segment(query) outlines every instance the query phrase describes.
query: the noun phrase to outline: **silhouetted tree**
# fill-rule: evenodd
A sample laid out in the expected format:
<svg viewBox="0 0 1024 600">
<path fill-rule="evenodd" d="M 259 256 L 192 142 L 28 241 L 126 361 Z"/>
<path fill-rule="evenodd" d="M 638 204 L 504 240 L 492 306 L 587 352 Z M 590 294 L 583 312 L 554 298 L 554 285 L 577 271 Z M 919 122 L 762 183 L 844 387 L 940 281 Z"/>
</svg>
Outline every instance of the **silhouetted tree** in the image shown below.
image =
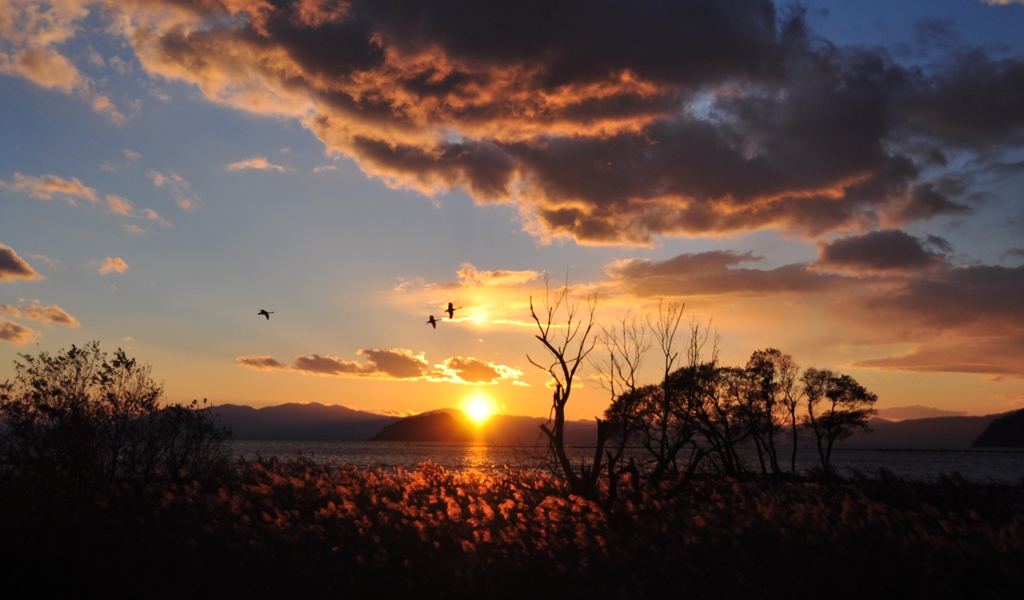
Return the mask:
<svg viewBox="0 0 1024 600">
<path fill-rule="evenodd" d="M 793 362 L 791 357 L 774 348 L 754 351 L 746 366 L 750 379 L 744 404 L 745 410 L 763 472 L 767 472 L 769 466 L 773 474 L 781 473 L 777 450 L 776 437 L 784 421 L 786 410 L 784 384 L 787 380 L 791 390 L 797 368 Z"/>
<path fill-rule="evenodd" d="M 0 384 L 0 420 L 3 436 L 0 446 L 0 465 L 15 476 L 42 477 L 74 487 L 139 477 L 150 478 L 160 473 L 176 474 L 182 470 L 194 473 L 205 470 L 223 457 L 228 431 L 216 425 L 209 414 L 200 410 L 199 403 L 161 407 L 163 388 L 152 380 L 150 367 L 141 365 L 119 348 L 110 360 L 95 341 L 54 355 L 41 351 L 38 356 L 19 354 L 20 361 L 15 361 L 15 378 Z"/>
<path fill-rule="evenodd" d="M 838 374 L 826 369 L 807 368 L 800 379 L 807 399 L 807 414 L 805 426 L 812 431 L 816 439 L 817 447 L 822 468 L 829 472 L 832 468 L 831 455 L 835 442 L 849 437 L 858 429 L 870 431 L 866 421 L 877 412 L 873 407 L 877 399 L 876 395 L 868 391 L 851 377 L 843 374 Z"/>
<path fill-rule="evenodd" d="M 568 282 L 552 294 L 547 277 L 545 275 L 545 301 L 542 316 L 536 311 L 531 295 L 530 302 L 530 313 L 540 332 L 534 336 L 541 342 L 551 359 L 550 363 L 542 364 L 527 356 L 530 363 L 550 374 L 554 384 L 552 407 L 548 422 L 541 425 L 541 429 L 548 442 L 549 449 L 553 454 L 557 470 L 561 472 L 574 492 L 586 497 L 594 497 L 602 468 L 603 445 L 609 434 L 609 426 L 597 418 L 598 439 L 593 464 L 581 466 L 581 472 L 577 475 L 565 451 L 564 437 L 565 407 L 570 397 L 576 372 L 594 347 L 596 341 L 590 337 L 594 324 L 596 297 L 590 294 L 586 299 L 586 315 L 581 314 L 581 299 L 571 299 Z"/>
<path fill-rule="evenodd" d="M 647 339 L 647 332 L 643 322 L 635 316 L 628 314 L 619 323 L 619 327 L 613 330 L 603 328 L 598 340 L 607 355 L 607 359 L 594 359 L 591 364 L 602 374 L 602 384 L 609 392 L 612 400 L 605 412 L 605 422 L 609 439 L 617 441 L 613 448 L 606 449 L 605 453 L 607 464 L 610 500 L 614 501 L 617 496 L 618 466 L 630 441 L 639 431 L 639 416 L 637 412 L 638 403 L 631 401 L 636 397 L 637 383 L 637 372 L 642 365 L 644 356 L 650 345 Z M 636 478 L 639 474 L 634 464 L 624 469 Z M 638 482 L 633 480 L 634 489 Z"/>
</svg>

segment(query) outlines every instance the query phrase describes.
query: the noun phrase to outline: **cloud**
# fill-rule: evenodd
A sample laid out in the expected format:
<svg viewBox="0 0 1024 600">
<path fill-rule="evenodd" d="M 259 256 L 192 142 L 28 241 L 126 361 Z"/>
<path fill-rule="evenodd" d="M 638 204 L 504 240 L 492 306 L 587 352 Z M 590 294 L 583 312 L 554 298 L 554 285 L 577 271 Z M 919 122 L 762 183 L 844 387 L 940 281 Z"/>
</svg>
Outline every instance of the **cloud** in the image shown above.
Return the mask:
<svg viewBox="0 0 1024 600">
<path fill-rule="evenodd" d="M 258 370 L 271 371 L 286 371 L 325 376 L 354 377 L 366 377 L 396 380 L 420 380 L 438 383 L 442 382 L 466 384 L 492 384 L 502 380 L 516 381 L 523 374 L 519 369 L 487 362 L 470 357 L 451 357 L 431 369 L 423 353 L 415 354 L 409 349 L 361 349 L 356 353 L 367 358 L 364 362 L 343 360 L 337 357 L 314 354 L 296 357 L 290 366 L 280 362 L 269 356 L 240 356 L 235 359 L 239 365 Z"/>
<path fill-rule="evenodd" d="M 229 171 L 234 171 L 250 169 L 263 170 L 270 170 L 280 172 L 284 172 L 288 170 L 287 168 L 282 166 L 271 163 L 264 157 L 260 156 L 257 156 L 230 164 L 225 167 Z"/>
<path fill-rule="evenodd" d="M 15 172 L 13 182 L 6 182 L 0 181 L 0 187 L 26 192 L 32 197 L 43 200 L 51 200 L 56 194 L 62 197 L 71 204 L 76 205 L 75 198 L 87 200 L 92 203 L 99 203 L 100 199 L 95 191 L 81 183 L 76 177 L 69 180 L 51 174 L 37 177 L 28 176 Z"/>
<path fill-rule="evenodd" d="M 1024 379 L 1024 365 L 1018 357 L 1024 356 L 1024 336 L 1018 330 L 1015 337 L 996 336 L 937 341 L 925 344 L 906 354 L 858 361 L 852 366 L 860 368 L 927 373 L 956 373 L 988 375 L 997 378 L 1007 377 Z"/>
<path fill-rule="evenodd" d="M 495 384 L 504 379 L 515 381 L 524 374 L 521 370 L 480 360 L 472 357 L 453 357 L 447 359 L 439 366 L 442 376 L 434 378 L 460 383 L 479 384 Z"/>
<path fill-rule="evenodd" d="M 480 287 L 509 287 L 518 286 L 535 281 L 540 277 L 540 273 L 532 270 L 518 271 L 498 270 L 494 271 L 480 270 L 470 263 L 464 262 L 457 272 L 460 286 L 473 288 Z"/>
<path fill-rule="evenodd" d="M 58 261 L 41 254 L 31 254 L 27 256 L 40 260 L 46 263 L 48 267 L 55 270 L 60 268 Z"/>
<path fill-rule="evenodd" d="M 32 342 L 39 333 L 38 332 L 19 324 L 0 317 L 0 340 L 6 341 L 18 346 Z"/>
<path fill-rule="evenodd" d="M 838 47 L 813 33 L 801 10 L 778 11 L 769 0 L 698 0 L 682 3 L 591 3 L 583 20 L 573 2 L 460 4 L 353 0 L 345 3 L 285 2 L 273 4 L 199 3 L 187 10 L 167 11 L 161 2 L 136 6 L 130 17 L 113 21 L 147 73 L 196 85 L 209 99 L 247 112 L 299 119 L 325 143 L 330 154 L 352 157 L 365 172 L 392 185 L 432 193 L 462 187 L 479 202 L 517 202 L 527 229 L 540 237 L 567 236 L 585 243 L 650 244 L 655 236 L 739 233 L 768 228 L 813 238 L 968 213 L 968 205 L 924 179 L 922 165 L 951 172 L 957 165 L 927 162 L 936 150 L 1020 147 L 1024 125 L 1024 102 L 1018 102 L 1023 62 L 1017 58 L 995 59 L 987 49 L 949 52 L 927 70 L 899 64 L 881 50 Z M 236 168 L 285 169 L 256 156 Z M 909 142 L 926 141 L 930 152 L 920 156 Z"/>
<path fill-rule="evenodd" d="M 48 48 L 34 47 L 27 47 L 12 56 L 0 55 L 0 73 L 19 75 L 44 88 L 55 89 L 69 94 L 82 84 L 82 76 L 76 67 L 57 51 Z"/>
<path fill-rule="evenodd" d="M 56 305 L 42 306 L 37 302 L 31 305 L 22 307 L 21 310 L 24 317 L 30 320 L 35 320 L 63 325 L 73 328 L 77 328 L 81 326 L 78 320 L 63 309 Z"/>
<path fill-rule="evenodd" d="M 130 201 L 122 197 L 114 195 L 107 195 L 106 198 L 108 205 L 112 211 L 118 214 L 126 216 L 130 215 L 134 207 Z"/>
<path fill-rule="evenodd" d="M 99 4 L 93 0 L 82 0 L 51 3 L 25 2 L 18 1 L 5 3 L 4 14 L 0 16 L 0 73 L 23 77 L 39 86 L 76 96 L 92 106 L 93 110 L 118 124 L 124 123 L 127 119 L 114 105 L 108 96 L 99 91 L 100 84 L 82 73 L 69 57 L 59 49 L 77 35 L 90 11 L 90 5 Z M 102 57 L 92 51 L 86 53 L 86 60 L 93 64 L 102 63 Z"/>
<path fill-rule="evenodd" d="M 525 229 L 543 240 L 564 236 L 588 244 L 652 245 L 658 236 L 717 236 L 771 228 L 788 235 L 819 239 L 971 213 L 964 200 L 984 191 L 1009 200 L 983 176 L 954 191 L 937 184 L 973 158 L 995 169 L 992 157 L 1024 148 L 1024 59 L 993 48 L 964 46 L 947 23 L 925 24 L 942 35 L 922 36 L 917 42 L 936 52 L 928 65 L 906 65 L 881 48 L 839 46 L 814 33 L 803 9 L 777 7 L 771 0 L 703 0 L 626 3 L 601 0 L 587 4 L 585 19 L 577 2 L 522 3 L 498 0 L 486 3 L 350 0 L 343 2 L 285 1 L 272 3 L 194 2 L 186 9 L 169 0 L 105 6 L 109 34 L 121 37 L 146 75 L 194 85 L 210 100 L 243 111 L 298 120 L 324 142 L 329 155 L 353 158 L 364 172 L 393 186 L 433 194 L 459 187 L 480 203 L 516 203 Z M 85 31 L 89 3 L 70 0 L 46 11 L 32 3 L 18 3 L 17 16 L 1 23 L 3 69 L 48 87 L 78 94 L 115 121 L 124 117 L 61 52 L 64 43 Z M 287 169 L 258 155 L 228 168 Z M 196 199 L 182 192 L 175 197 L 183 209 L 195 207 Z"/>
<path fill-rule="evenodd" d="M 760 270 L 742 267 L 746 263 L 756 264 L 761 258 L 750 252 L 720 251 L 682 255 L 663 261 L 625 259 L 607 265 L 608 280 L 601 285 L 602 292 L 619 290 L 621 305 L 656 298 L 679 300 L 714 311 L 718 322 L 739 321 L 756 314 L 758 327 L 776 337 L 769 342 L 776 346 L 790 339 L 815 338 L 815 352 L 827 351 L 830 344 L 844 347 L 845 360 L 855 367 L 888 370 L 985 374 L 997 377 L 1024 377 L 1024 327 L 1019 318 L 1024 312 L 1024 266 L 954 265 L 942 256 L 953 252 L 948 242 L 935 236 L 916 237 L 892 230 L 844 238 L 819 246 L 819 261 Z M 812 330 L 807 329 L 809 314 L 820 323 Z M 849 355 L 849 347 L 861 348 Z"/>
<path fill-rule="evenodd" d="M 1 303 L 0 302 L 0 313 L 5 314 L 9 316 L 16 317 L 21 317 L 21 312 L 17 307 Z"/>
<path fill-rule="evenodd" d="M 100 274 L 105 275 L 113 272 L 122 273 L 130 267 L 128 265 L 123 259 L 115 257 L 107 257 L 98 268 Z"/>
<path fill-rule="evenodd" d="M 194 210 L 198 206 L 199 200 L 198 196 L 189 194 L 190 185 L 185 179 L 178 174 L 169 170 L 167 175 L 151 169 L 147 175 L 157 189 L 167 186 L 171 189 L 175 199 L 176 204 L 183 210 L 188 211 Z"/>
<path fill-rule="evenodd" d="M 926 250 L 921 240 L 904 232 L 897 230 L 874 231 L 863 235 L 846 237 L 820 245 L 820 256 L 817 265 L 827 268 L 857 272 L 917 271 L 942 264 L 944 260 L 944 256 Z M 932 243 L 948 248 L 948 243 L 937 237 Z"/>
<path fill-rule="evenodd" d="M 281 363 L 269 356 L 238 356 L 236 361 L 239 365 L 258 370 L 264 370 L 268 371 L 279 370 L 285 370 L 288 368 L 286 364 Z"/>
<path fill-rule="evenodd" d="M 409 350 L 399 349 L 375 350 L 361 350 L 357 353 L 367 356 L 366 362 L 350 361 L 331 356 L 323 356 L 316 354 L 295 357 L 291 367 L 268 356 L 242 356 L 235 359 L 240 365 L 259 370 L 276 370 L 297 372 L 308 374 L 331 376 L 370 377 L 389 379 L 418 379 L 425 375 L 428 364 L 422 354 L 416 356 Z"/>
<path fill-rule="evenodd" d="M 10 247 L 0 243 L 0 281 L 11 281 L 17 279 L 33 280 L 38 279 L 43 279 L 44 277 L 38 273 Z"/>
<path fill-rule="evenodd" d="M 843 279 L 835 275 L 815 272 L 802 263 L 766 270 L 739 268 L 739 264 L 759 262 L 764 259 L 749 252 L 741 253 L 733 251 L 710 251 L 705 253 L 683 254 L 664 261 L 653 261 L 649 259 L 629 259 L 616 261 L 606 266 L 606 273 L 613 282 L 640 296 L 680 296 L 741 294 L 745 295 L 804 294 L 820 293 L 843 285 Z"/>
<path fill-rule="evenodd" d="M 155 221 L 162 227 L 170 227 L 173 225 L 157 213 L 153 209 L 142 209 L 140 217 L 145 219 Z"/>
</svg>

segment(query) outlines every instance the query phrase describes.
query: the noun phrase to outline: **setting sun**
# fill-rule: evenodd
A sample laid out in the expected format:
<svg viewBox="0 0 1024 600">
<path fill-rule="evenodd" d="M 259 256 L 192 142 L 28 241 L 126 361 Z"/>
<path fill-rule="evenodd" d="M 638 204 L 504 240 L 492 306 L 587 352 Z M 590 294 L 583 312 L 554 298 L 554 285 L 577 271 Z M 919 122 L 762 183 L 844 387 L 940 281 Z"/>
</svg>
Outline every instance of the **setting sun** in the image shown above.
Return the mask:
<svg viewBox="0 0 1024 600">
<path fill-rule="evenodd" d="M 465 406 L 465 411 L 472 421 L 478 425 L 483 423 L 496 412 L 494 401 L 488 396 L 482 393 L 477 393 L 466 399 Z"/>
</svg>

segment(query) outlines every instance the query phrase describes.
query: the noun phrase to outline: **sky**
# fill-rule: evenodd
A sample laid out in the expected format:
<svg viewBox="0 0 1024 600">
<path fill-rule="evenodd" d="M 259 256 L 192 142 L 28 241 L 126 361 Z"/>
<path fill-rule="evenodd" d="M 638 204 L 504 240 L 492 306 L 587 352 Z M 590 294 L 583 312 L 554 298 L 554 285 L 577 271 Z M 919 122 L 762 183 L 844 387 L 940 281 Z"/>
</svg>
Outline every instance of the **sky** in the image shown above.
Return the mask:
<svg viewBox="0 0 1024 600">
<path fill-rule="evenodd" d="M 777 347 L 801 364 L 848 373 L 879 397 L 878 408 L 919 405 L 980 416 L 1024 407 L 1024 35 L 1024 2 L 1010 0 L 808 1 L 799 5 L 757 0 L 622 1 L 226 0 L 0 0 L 0 380 L 13 377 L 19 354 L 52 353 L 93 340 L 150 364 L 169 401 L 269 405 L 314 401 L 391 414 L 411 414 L 485 398 L 506 414 L 547 416 L 552 398 L 547 375 L 530 362 L 548 363 L 529 309 L 567 282 L 585 317 L 588 295 L 596 299 L 594 339 L 631 319 L 657 318 L 660 304 L 685 303 L 683 327 L 711 324 L 722 364 L 743 366 L 754 350 Z M 597 364 L 583 364 L 566 413 L 570 419 L 599 417 L 610 401 Z M 657 382 L 661 358 L 652 347 L 640 376 Z"/>
</svg>

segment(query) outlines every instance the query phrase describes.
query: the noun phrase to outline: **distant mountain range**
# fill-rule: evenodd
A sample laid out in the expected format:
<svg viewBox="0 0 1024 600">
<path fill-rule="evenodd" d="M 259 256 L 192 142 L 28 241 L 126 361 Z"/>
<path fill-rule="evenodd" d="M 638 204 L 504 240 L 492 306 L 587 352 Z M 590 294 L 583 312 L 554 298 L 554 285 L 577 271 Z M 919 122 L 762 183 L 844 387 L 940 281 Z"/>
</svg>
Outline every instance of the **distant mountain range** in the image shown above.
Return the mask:
<svg viewBox="0 0 1024 600">
<path fill-rule="evenodd" d="M 318 403 L 289 403 L 259 409 L 249 406 L 229 404 L 213 406 L 210 410 L 222 424 L 229 426 L 235 439 L 261 440 L 311 440 L 366 441 L 387 426 L 399 420 L 399 417 L 382 415 L 352 409 L 339 405 L 326 405 Z"/>
<path fill-rule="evenodd" d="M 541 417 L 495 415 L 479 427 L 459 409 L 443 409 L 403 418 L 360 411 L 337 405 L 290 403 L 257 409 L 247 406 L 227 404 L 210 408 L 222 424 L 231 426 L 233 438 L 265 440 L 408 441 L 475 442 L 509 445 L 536 445 L 541 434 L 540 425 L 547 420 Z M 1024 409 L 1000 415 L 976 416 L 943 416 L 895 421 L 879 418 L 870 419 L 871 433 L 860 432 L 837 444 L 843 448 L 899 449 L 966 449 L 972 447 L 1024 447 Z M 568 445 L 593 445 L 596 440 L 596 425 L 594 420 L 566 422 L 565 438 Z"/>
</svg>

